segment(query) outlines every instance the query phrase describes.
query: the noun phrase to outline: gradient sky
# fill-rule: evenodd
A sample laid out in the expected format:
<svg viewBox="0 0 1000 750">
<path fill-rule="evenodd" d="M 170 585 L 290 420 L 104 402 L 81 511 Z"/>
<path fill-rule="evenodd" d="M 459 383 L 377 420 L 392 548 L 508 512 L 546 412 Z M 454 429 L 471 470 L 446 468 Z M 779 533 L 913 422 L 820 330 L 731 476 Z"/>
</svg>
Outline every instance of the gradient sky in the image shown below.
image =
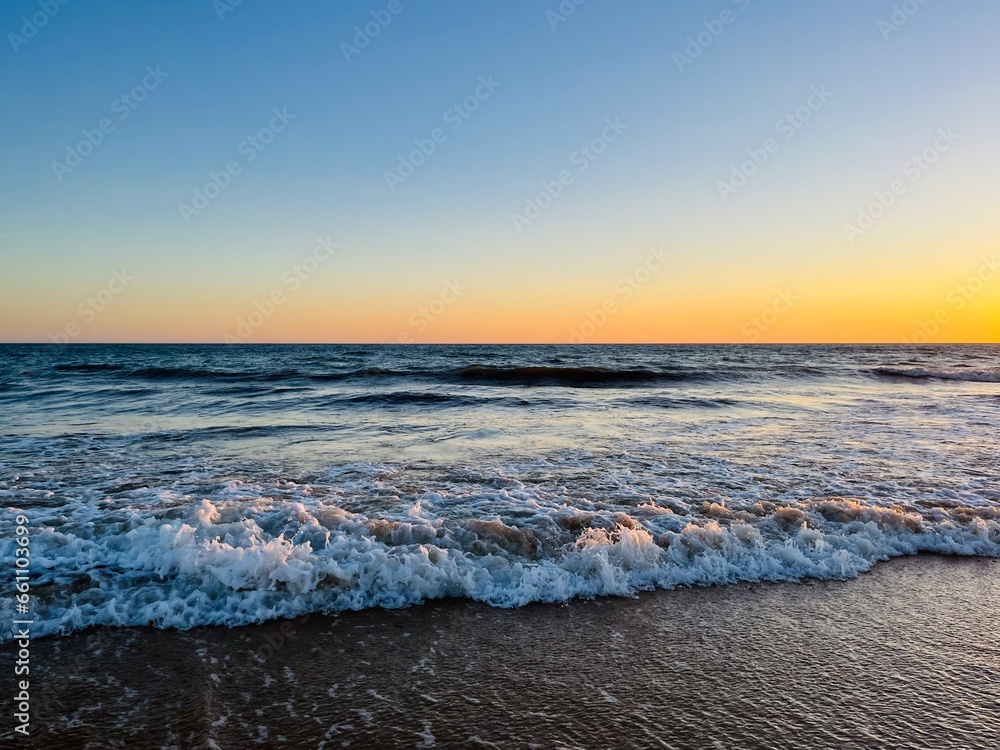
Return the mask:
<svg viewBox="0 0 1000 750">
<path fill-rule="evenodd" d="M 88 3 L 10 0 L 0 10 L 0 80 L 4 114 L 0 121 L 0 341 L 222 341 L 228 336 L 252 342 L 453 342 L 1000 341 L 1000 177 L 1000 5 L 993 0 L 815 0 L 513 2 L 197 0 Z M 185 217 L 179 207 L 233 160 L 241 169 L 198 215 Z M 573 179 L 535 220 L 517 230 L 513 216 L 566 170 Z M 850 241 L 845 227 L 895 181 L 904 188 L 872 226 Z M 386 175 L 438 127 L 440 144 L 404 181 L 390 187 Z M 106 117 L 114 129 L 69 173 L 53 167 Z M 766 163 L 724 201 L 718 184 L 773 138 Z M 244 143 L 272 121 L 275 108 L 295 116 L 261 151 Z M 723 15 L 731 21 L 688 64 L 678 59 L 695 37 Z M 778 121 L 807 103 L 814 87 L 830 93 L 792 133 Z M 628 126 L 591 161 L 577 150 L 606 134 L 608 119 Z M 157 68 L 167 74 L 133 109 L 120 99 Z M 374 14 L 392 18 L 362 49 L 344 51 Z M 327 236 L 340 247 L 310 272 L 294 273 Z M 484 97 L 456 130 L 450 108 L 477 92 Z M 670 257 L 647 275 L 651 247 Z M 929 149 L 935 162 L 915 170 L 911 158 Z M 893 4 L 916 10 L 902 23 L 893 22 Z M 122 268 L 134 281 L 108 284 Z"/>
</svg>

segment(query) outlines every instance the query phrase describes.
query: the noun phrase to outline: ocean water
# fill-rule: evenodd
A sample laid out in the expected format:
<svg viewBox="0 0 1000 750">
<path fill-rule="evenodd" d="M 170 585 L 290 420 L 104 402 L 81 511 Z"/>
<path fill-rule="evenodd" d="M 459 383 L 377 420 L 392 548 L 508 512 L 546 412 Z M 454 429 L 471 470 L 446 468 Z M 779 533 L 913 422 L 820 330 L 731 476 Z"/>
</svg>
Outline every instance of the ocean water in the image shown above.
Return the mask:
<svg viewBox="0 0 1000 750">
<path fill-rule="evenodd" d="M 202 346 L 0 346 L 0 555 L 13 561 L 15 517 L 28 517 L 35 635 L 60 635 L 91 626 L 237 626 L 285 617 L 409 605 L 449 596 L 505 607 L 672 587 L 754 581 L 853 578 L 890 557 L 920 553 L 1000 557 L 1000 483 L 999 478 L 1000 346 Z M 13 619 L 13 579 L 0 584 L 0 613 Z"/>
</svg>

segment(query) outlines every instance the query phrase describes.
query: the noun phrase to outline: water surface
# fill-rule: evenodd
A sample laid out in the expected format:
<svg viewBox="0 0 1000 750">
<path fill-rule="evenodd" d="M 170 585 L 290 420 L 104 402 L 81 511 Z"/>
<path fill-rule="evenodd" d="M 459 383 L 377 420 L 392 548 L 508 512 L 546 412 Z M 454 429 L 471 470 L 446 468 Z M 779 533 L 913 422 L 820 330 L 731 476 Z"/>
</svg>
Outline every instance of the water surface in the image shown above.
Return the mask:
<svg viewBox="0 0 1000 750">
<path fill-rule="evenodd" d="M 1000 556 L 1000 484 L 997 480 L 1000 346 L 801 346 L 0 346 L 1 531 L 3 559 L 13 559 L 14 517 L 29 517 L 36 634 L 62 634 L 91 625 L 233 626 L 308 613 L 409 605 L 441 597 L 461 597 L 505 607 L 684 585 L 770 580 L 851 578 L 886 558 L 923 551 L 985 557 Z M 0 610 L 13 616 L 9 585 L 5 583 Z"/>
</svg>

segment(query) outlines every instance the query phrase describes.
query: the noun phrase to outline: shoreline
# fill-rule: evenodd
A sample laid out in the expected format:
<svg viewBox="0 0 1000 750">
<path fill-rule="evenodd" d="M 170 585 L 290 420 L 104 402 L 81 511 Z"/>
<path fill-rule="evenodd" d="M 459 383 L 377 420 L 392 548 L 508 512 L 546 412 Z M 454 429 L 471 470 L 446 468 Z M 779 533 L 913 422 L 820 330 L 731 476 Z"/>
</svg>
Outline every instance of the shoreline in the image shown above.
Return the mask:
<svg viewBox="0 0 1000 750">
<path fill-rule="evenodd" d="M 1000 608 L 1000 560 L 919 555 L 879 563 L 869 572 L 852 580 L 738 584 L 644 592 L 633 598 L 611 597 L 502 609 L 462 599 L 437 600 L 403 610 L 370 609 L 238 627 L 166 631 L 149 628 L 101 628 L 32 643 L 34 698 L 31 739 L 22 746 L 179 747 L 743 747 L 758 741 L 762 747 L 938 746 L 985 747 L 1000 733 L 1000 649 L 991 645 L 995 617 Z M 7 643 L 0 650 L 9 661 L 13 652 Z"/>
</svg>

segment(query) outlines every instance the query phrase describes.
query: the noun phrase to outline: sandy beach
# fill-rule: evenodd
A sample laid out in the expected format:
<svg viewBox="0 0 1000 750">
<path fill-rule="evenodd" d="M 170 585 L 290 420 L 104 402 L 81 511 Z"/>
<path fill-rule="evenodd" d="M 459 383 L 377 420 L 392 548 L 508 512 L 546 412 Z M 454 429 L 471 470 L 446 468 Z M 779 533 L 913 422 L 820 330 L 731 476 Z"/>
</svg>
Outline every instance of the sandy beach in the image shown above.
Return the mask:
<svg viewBox="0 0 1000 750">
<path fill-rule="evenodd" d="M 318 615 L 248 627 L 161 631 L 150 629 L 101 629 L 35 642 L 33 656 L 41 691 L 32 745 L 67 748 L 339 748 L 485 747 L 490 748 L 990 748 L 1000 733 L 1000 653 L 993 634 L 1000 605 L 1000 561 L 919 556 L 884 563 L 856 580 L 722 586 L 662 591 L 638 596 L 503 609 L 452 599 L 402 610 L 369 610 L 330 617 Z"/>
</svg>

